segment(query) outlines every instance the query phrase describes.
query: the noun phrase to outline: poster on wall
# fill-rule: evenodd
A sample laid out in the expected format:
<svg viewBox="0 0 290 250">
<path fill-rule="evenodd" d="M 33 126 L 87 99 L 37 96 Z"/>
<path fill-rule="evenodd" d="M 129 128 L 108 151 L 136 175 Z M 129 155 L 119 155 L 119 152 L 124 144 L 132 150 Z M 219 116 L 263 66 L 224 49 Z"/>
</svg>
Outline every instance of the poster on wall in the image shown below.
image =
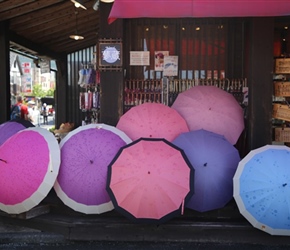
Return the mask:
<svg viewBox="0 0 290 250">
<path fill-rule="evenodd" d="M 130 51 L 130 65 L 133 66 L 146 66 L 150 65 L 150 52 L 148 51 Z"/>
<path fill-rule="evenodd" d="M 164 63 L 163 76 L 177 76 L 178 74 L 178 56 L 164 56 Z"/>
<path fill-rule="evenodd" d="M 163 71 L 164 67 L 164 58 L 165 56 L 169 56 L 169 51 L 155 51 L 154 56 L 155 54 L 155 62 L 154 60 L 155 66 L 155 71 Z"/>
</svg>

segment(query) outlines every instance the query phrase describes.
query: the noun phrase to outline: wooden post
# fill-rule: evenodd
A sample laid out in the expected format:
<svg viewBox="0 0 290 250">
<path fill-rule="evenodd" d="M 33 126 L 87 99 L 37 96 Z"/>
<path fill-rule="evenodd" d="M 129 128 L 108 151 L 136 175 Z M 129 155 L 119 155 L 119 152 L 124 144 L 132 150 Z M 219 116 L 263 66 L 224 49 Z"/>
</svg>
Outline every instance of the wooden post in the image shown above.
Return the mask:
<svg viewBox="0 0 290 250">
<path fill-rule="evenodd" d="M 10 90 L 10 62 L 9 58 L 10 58 L 9 54 L 10 50 L 9 51 L 8 23 L 6 22 L 0 22 L 0 56 L 1 60 L 0 67 L 0 104 L 1 108 L 0 117 L 0 124 L 10 119 L 10 98 L 11 97 Z"/>
<path fill-rule="evenodd" d="M 252 18 L 249 37 L 250 49 L 250 53 L 248 62 L 249 70 L 248 84 L 249 86 L 249 114 L 247 126 L 248 126 L 248 145 L 250 150 L 263 146 L 267 144 L 272 144 L 272 104 L 273 82 L 273 52 L 274 30 L 274 18 L 270 17 L 265 17 L 263 18 Z"/>
</svg>

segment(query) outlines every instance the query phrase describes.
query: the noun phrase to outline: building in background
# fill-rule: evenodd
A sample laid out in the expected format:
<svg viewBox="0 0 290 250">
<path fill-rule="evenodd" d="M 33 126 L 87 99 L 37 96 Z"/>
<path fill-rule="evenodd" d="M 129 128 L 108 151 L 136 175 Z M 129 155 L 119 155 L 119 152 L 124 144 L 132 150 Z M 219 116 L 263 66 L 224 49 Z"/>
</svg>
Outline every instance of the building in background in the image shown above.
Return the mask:
<svg viewBox="0 0 290 250">
<path fill-rule="evenodd" d="M 18 54 L 14 52 L 10 51 L 10 63 L 11 95 L 13 100 L 18 94 L 29 95 L 33 92 L 33 87 L 39 84 L 45 92 L 51 89 L 55 89 L 56 83 L 56 69 L 54 61 L 48 61 L 48 66 L 45 71 L 38 59 L 34 59 Z M 11 99 L 12 104 L 15 102 Z"/>
</svg>

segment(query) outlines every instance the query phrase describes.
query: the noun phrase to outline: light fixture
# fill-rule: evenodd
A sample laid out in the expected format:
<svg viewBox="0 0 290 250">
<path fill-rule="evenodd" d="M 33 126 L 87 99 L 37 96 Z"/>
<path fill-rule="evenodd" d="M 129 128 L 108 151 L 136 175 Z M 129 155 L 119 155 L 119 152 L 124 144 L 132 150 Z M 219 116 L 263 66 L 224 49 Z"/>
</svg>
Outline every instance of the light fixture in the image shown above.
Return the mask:
<svg viewBox="0 0 290 250">
<path fill-rule="evenodd" d="M 75 33 L 74 34 L 69 36 L 70 38 L 76 40 L 80 40 L 84 39 L 84 37 L 80 35 L 78 35 L 77 24 L 77 16 L 78 12 L 76 10 L 75 12 L 76 26 Z"/>
<path fill-rule="evenodd" d="M 88 9 L 84 6 L 84 5 L 82 0 L 71 0 L 71 2 L 73 2 L 76 8 L 79 8 L 80 7 L 86 10 Z"/>
<path fill-rule="evenodd" d="M 96 12 L 98 10 L 99 6 L 99 0 L 96 0 L 93 6 L 93 8 Z"/>
<path fill-rule="evenodd" d="M 113 0 L 99 0 L 102 2 L 107 3 L 111 3 L 115 1 Z"/>
</svg>

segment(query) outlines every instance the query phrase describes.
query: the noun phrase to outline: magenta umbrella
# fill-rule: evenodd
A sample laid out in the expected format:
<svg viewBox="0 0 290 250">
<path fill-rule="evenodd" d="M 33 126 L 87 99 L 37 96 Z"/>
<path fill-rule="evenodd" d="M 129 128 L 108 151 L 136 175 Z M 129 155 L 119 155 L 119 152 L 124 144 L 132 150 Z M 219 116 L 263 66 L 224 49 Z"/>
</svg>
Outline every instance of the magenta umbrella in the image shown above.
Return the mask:
<svg viewBox="0 0 290 250">
<path fill-rule="evenodd" d="M 22 119 L 18 119 L 16 120 L 11 120 L 1 124 L 0 127 L 0 145 L 1 145 L 10 137 L 15 134 L 19 131 L 25 129 L 29 127 L 34 127 L 34 125 L 29 121 Z"/>
<path fill-rule="evenodd" d="M 175 110 L 163 104 L 159 103 L 146 103 L 139 105 L 132 108 L 124 114 L 121 117 L 119 121 L 116 126 L 119 129 L 125 132 L 132 140 L 136 140 L 142 137 L 145 138 L 163 138 L 169 141 L 171 141 L 177 137 L 181 133 L 189 131 L 187 124 L 183 117 Z"/>
<path fill-rule="evenodd" d="M 40 203 L 47 195 L 52 188 L 56 179 L 59 170 L 60 160 L 60 152 L 57 141 L 52 133 L 42 128 L 34 127 L 22 130 L 9 138 L 0 147 L 0 209 L 11 214 L 18 214 L 29 210 Z"/>
<path fill-rule="evenodd" d="M 193 194 L 194 171 L 183 151 L 165 139 L 147 138 L 141 138 L 121 148 L 116 156 L 109 166 L 107 189 L 114 204 L 116 210 L 135 222 L 152 223 L 162 223 L 175 216 L 181 215 L 183 210 L 183 204 Z"/>
<path fill-rule="evenodd" d="M 286 0 L 285 1 L 269 0 L 232 0 L 228 1 L 222 0 L 166 0 L 168 1 L 160 0 L 115 0 L 109 16 L 108 22 L 111 23 L 117 18 L 139 18 L 143 17 L 150 18 L 171 18 L 194 17 L 238 17 L 261 16 L 287 16 L 290 12 L 290 2 Z"/>
<path fill-rule="evenodd" d="M 68 206 L 76 211 L 88 214 L 100 214 L 114 209 L 113 205 L 109 196 L 106 191 L 107 170 L 110 163 L 120 148 L 133 141 L 123 132 L 112 126 L 104 124 L 90 124 L 78 128 L 68 133 L 60 143 L 61 157 L 61 164 L 59 174 L 56 182 L 54 188 L 59 198 Z"/>
<path fill-rule="evenodd" d="M 189 127 L 190 131 L 202 129 L 210 131 L 219 134 L 224 135 L 227 140 L 234 145 L 236 143 L 244 129 L 244 119 L 243 110 L 234 97 L 234 96 L 225 91 L 214 86 L 195 86 L 179 94 L 172 106 L 172 108 L 179 112 L 181 116 L 185 119 Z"/>
</svg>

